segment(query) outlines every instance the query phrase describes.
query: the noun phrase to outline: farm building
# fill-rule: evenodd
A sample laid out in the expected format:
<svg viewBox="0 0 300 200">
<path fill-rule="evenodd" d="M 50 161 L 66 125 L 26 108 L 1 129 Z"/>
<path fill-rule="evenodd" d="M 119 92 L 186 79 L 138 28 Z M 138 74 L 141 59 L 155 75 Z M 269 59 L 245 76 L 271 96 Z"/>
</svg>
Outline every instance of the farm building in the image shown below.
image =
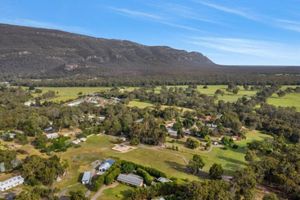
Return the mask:
<svg viewBox="0 0 300 200">
<path fill-rule="evenodd" d="M 167 128 L 167 129 L 169 136 L 173 137 L 177 137 L 178 136 L 177 131 L 171 128 Z"/>
<path fill-rule="evenodd" d="M 82 178 L 82 182 L 81 180 L 82 184 L 87 185 L 85 184 L 90 184 L 91 179 L 92 177 L 92 173 L 90 171 L 86 171 L 86 173 L 85 171 Z"/>
<path fill-rule="evenodd" d="M 156 180 L 162 183 L 173 182 L 169 179 L 164 177 L 161 177 Z"/>
<path fill-rule="evenodd" d="M 120 174 L 117 178 L 118 181 L 121 182 L 131 185 L 139 187 L 143 186 L 143 178 L 134 174 Z"/>
<path fill-rule="evenodd" d="M 2 162 L 0 164 L 0 172 L 2 173 L 6 171 L 5 164 L 6 163 Z"/>
<path fill-rule="evenodd" d="M 59 137 L 58 133 L 49 133 L 51 134 L 46 134 L 46 137 L 49 139 L 55 139 Z"/>
<path fill-rule="evenodd" d="M 115 162 L 116 161 L 112 159 L 108 159 L 104 161 L 100 164 L 100 165 L 98 169 L 100 172 L 104 172 L 108 170 Z"/>
<path fill-rule="evenodd" d="M 24 178 L 21 176 L 16 176 L 14 177 L 13 177 L 2 182 L 0 182 L 0 191 L 2 191 L 2 192 L 10 189 L 19 185 L 23 184 L 24 182 Z"/>
</svg>

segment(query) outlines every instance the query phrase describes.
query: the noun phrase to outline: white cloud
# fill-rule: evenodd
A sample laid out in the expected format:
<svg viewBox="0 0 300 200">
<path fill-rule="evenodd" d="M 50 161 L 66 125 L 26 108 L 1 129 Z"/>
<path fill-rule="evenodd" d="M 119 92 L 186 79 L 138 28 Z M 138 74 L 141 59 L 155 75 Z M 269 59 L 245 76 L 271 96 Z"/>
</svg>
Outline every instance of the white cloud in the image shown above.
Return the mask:
<svg viewBox="0 0 300 200">
<path fill-rule="evenodd" d="M 120 8 L 110 7 L 110 9 L 119 13 L 119 14 L 123 14 L 128 16 L 128 15 L 136 17 L 141 17 L 151 19 L 157 20 L 161 20 L 162 18 L 162 17 L 158 15 L 145 12 L 138 11 L 124 8 Z"/>
<path fill-rule="evenodd" d="M 208 2 L 204 1 L 195 0 L 195 2 L 199 3 L 203 5 L 226 13 L 237 15 L 251 20 L 259 20 L 259 17 L 252 13 L 248 13 L 250 12 L 242 9 L 232 8 L 221 5 Z"/>
<path fill-rule="evenodd" d="M 283 19 L 279 19 L 275 21 L 275 23 L 277 26 L 282 28 L 285 29 L 293 31 L 298 32 L 300 33 L 300 22 L 298 21 L 289 20 Z"/>
<path fill-rule="evenodd" d="M 126 16 L 137 17 L 141 17 L 155 22 L 158 23 L 172 27 L 182 29 L 192 31 L 196 31 L 201 32 L 203 31 L 199 29 L 194 27 L 180 24 L 170 21 L 168 18 L 158 15 L 150 13 L 144 12 L 139 11 L 130 9 L 122 8 L 118 8 L 110 7 L 110 9 L 119 14 L 125 15 Z"/>
<path fill-rule="evenodd" d="M 187 41 L 187 42 L 198 47 L 200 49 L 206 49 L 213 50 L 214 53 L 221 53 L 225 54 L 228 53 L 236 55 L 242 55 L 250 57 L 257 59 L 264 59 L 268 60 L 279 61 L 284 64 L 285 63 L 296 63 L 300 64 L 300 60 L 299 56 L 300 52 L 300 46 L 295 44 L 293 45 L 288 44 L 269 41 L 256 40 L 240 38 L 234 38 L 212 37 L 194 37 Z"/>
</svg>

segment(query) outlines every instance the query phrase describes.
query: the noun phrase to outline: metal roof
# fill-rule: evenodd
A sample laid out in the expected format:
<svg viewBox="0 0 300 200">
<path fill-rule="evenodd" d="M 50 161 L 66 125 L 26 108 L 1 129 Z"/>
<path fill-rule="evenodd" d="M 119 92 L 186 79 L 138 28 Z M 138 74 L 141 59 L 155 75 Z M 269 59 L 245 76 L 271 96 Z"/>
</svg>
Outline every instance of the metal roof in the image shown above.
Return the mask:
<svg viewBox="0 0 300 200">
<path fill-rule="evenodd" d="M 142 186 L 143 184 L 143 178 L 134 174 L 120 174 L 117 179 L 118 181 L 126 183 L 131 185 L 138 186 Z"/>
<path fill-rule="evenodd" d="M 91 178 L 92 175 L 90 171 L 86 171 L 86 173 L 85 171 L 82 178 L 82 182 L 89 182 Z"/>
</svg>

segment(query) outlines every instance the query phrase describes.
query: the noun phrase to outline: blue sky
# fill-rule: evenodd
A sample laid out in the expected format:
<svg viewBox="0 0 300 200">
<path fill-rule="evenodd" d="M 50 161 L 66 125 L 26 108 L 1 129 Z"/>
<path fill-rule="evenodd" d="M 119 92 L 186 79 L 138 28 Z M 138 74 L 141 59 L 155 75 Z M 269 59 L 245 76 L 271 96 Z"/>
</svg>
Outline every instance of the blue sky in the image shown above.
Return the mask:
<svg viewBox="0 0 300 200">
<path fill-rule="evenodd" d="M 130 40 L 147 45 L 165 45 L 190 51 L 198 51 L 209 57 L 215 62 L 220 64 L 275 65 L 300 65 L 300 0 L 179 0 L 58 0 L 0 0 L 0 22 L 21 25 L 59 29 L 98 37 Z"/>
</svg>

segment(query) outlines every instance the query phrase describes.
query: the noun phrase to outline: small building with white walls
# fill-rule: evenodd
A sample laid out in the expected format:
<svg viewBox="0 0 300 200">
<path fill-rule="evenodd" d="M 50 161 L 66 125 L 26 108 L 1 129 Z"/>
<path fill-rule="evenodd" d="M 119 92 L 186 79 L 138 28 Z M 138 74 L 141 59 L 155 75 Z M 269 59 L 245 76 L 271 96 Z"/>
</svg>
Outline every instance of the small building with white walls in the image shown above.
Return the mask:
<svg viewBox="0 0 300 200">
<path fill-rule="evenodd" d="M 85 184 L 90 184 L 92 176 L 92 173 L 90 171 L 86 171 L 86 173 L 85 171 L 82 178 L 82 182 L 81 180 L 82 184 L 87 185 Z"/>
<path fill-rule="evenodd" d="M 13 177 L 2 182 L 0 182 L 0 191 L 2 192 L 8 190 L 12 188 L 20 185 L 24 183 L 24 178 L 21 176 L 17 176 Z"/>
</svg>

